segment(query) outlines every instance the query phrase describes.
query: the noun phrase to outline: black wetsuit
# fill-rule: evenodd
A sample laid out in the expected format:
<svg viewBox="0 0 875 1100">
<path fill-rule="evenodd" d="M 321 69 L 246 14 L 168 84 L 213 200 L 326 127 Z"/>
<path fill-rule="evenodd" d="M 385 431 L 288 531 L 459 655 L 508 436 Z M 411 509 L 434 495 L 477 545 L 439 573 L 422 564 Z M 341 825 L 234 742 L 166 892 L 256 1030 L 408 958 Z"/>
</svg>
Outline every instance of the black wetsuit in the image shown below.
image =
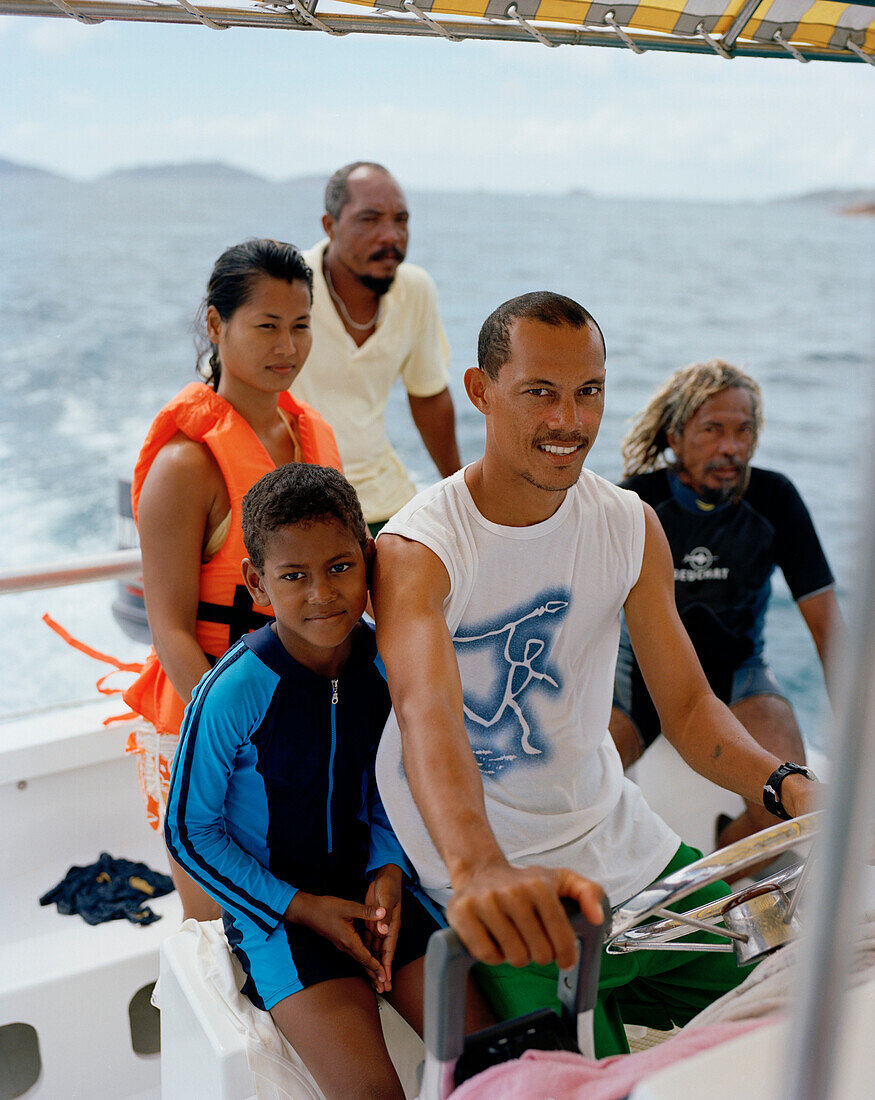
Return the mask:
<svg viewBox="0 0 875 1100">
<path fill-rule="evenodd" d="M 744 661 L 762 654 L 764 618 L 771 592 L 771 573 L 780 566 L 794 600 L 799 601 L 833 585 L 834 580 L 809 513 L 796 488 L 788 478 L 777 472 L 751 467 L 749 484 L 740 502 L 719 506 L 708 505 L 666 468 L 623 480 L 622 487 L 632 490 L 654 508 L 668 538 L 674 565 L 676 605 L 714 691 L 727 702 L 734 672 Z M 659 731 L 658 721 L 636 663 L 632 666 L 632 716 L 647 745 Z"/>
</svg>

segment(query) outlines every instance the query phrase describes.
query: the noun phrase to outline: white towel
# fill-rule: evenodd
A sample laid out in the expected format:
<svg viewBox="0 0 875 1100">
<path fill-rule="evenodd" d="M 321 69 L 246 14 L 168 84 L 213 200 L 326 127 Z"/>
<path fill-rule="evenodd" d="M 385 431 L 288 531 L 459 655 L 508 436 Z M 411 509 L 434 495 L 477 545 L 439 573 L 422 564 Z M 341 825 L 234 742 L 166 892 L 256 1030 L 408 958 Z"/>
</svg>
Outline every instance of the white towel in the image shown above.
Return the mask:
<svg viewBox="0 0 875 1100">
<path fill-rule="evenodd" d="M 277 1028 L 269 1012 L 259 1009 L 240 992 L 245 980 L 244 972 L 228 946 L 221 920 L 203 923 L 190 919 L 181 924 L 180 933 L 193 937 L 191 949 L 199 977 L 215 1002 L 215 1010 L 223 1015 L 245 1038 L 248 1065 L 253 1075 L 256 1100 L 324 1100 L 324 1096 L 300 1057 Z M 422 1042 L 389 1005 L 379 999 L 381 1019 L 390 1053 L 408 1096 L 416 1096 L 417 1068 L 422 1056 Z M 160 1009 L 160 988 L 156 985 L 152 1001 Z"/>
</svg>

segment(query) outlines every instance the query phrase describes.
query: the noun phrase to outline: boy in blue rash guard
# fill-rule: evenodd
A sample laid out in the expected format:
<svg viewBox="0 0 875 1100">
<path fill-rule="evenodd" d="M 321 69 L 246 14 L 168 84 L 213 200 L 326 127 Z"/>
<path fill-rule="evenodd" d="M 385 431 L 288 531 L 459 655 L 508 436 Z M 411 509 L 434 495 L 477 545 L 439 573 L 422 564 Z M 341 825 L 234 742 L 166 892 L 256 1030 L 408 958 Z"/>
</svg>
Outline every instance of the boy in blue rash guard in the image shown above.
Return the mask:
<svg viewBox="0 0 875 1100">
<path fill-rule="evenodd" d="M 404 877 L 410 869 L 377 795 L 373 771 L 376 747 L 391 705 L 371 626 L 360 619 L 367 602 L 367 571 L 373 549 L 354 490 L 336 470 L 294 463 L 269 472 L 245 496 L 243 578 L 256 605 L 272 605 L 276 620 L 239 640 L 201 680 L 188 705 L 172 776 L 165 825 L 168 846 L 175 859 L 221 904 L 227 938 L 248 976 L 243 991 L 257 1006 L 268 1009 L 327 1095 L 404 1096 L 386 1050 L 372 988 L 384 995 L 419 1032 L 422 1028 L 422 959 L 430 933 L 443 924 L 434 905 Z"/>
</svg>

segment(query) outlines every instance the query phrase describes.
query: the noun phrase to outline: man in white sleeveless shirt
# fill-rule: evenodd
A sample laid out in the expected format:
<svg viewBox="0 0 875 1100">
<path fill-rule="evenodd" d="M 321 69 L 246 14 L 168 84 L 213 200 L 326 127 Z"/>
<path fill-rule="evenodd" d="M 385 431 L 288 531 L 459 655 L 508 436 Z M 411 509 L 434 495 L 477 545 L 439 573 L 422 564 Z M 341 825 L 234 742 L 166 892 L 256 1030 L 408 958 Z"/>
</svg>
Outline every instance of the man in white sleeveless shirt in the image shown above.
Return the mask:
<svg viewBox="0 0 875 1100">
<path fill-rule="evenodd" d="M 379 643 L 394 704 L 378 753 L 377 782 L 392 824 L 428 892 L 447 909 L 449 920 L 473 954 L 487 965 L 480 981 L 499 1016 L 519 1015 L 555 997 L 556 963 L 569 966 L 574 957 L 573 936 L 558 899 L 573 897 L 592 922 L 600 922 L 602 889 L 616 906 L 663 874 L 697 858 L 650 808 L 624 771 L 608 730 L 621 609 L 665 733 L 691 767 L 746 798 L 756 798 L 781 761 L 760 747 L 712 693 L 675 610 L 671 556 L 658 519 L 639 498 L 582 468 L 597 434 L 604 408 L 605 350 L 600 327 L 580 305 L 560 295 L 541 291 L 508 301 L 486 320 L 479 336 L 478 366 L 465 373 L 467 395 L 487 420 L 484 457 L 420 494 L 394 516 L 378 539 L 374 602 Z M 731 955 L 642 951 L 628 956 L 604 956 L 595 1026 L 599 1056 L 626 1049 L 623 1022 L 668 1028 L 687 1019 L 744 977 Z M 813 809 L 817 785 L 795 772 L 784 780 L 779 799 L 790 816 Z M 726 893 L 721 883 L 694 896 L 698 903 Z"/>
</svg>

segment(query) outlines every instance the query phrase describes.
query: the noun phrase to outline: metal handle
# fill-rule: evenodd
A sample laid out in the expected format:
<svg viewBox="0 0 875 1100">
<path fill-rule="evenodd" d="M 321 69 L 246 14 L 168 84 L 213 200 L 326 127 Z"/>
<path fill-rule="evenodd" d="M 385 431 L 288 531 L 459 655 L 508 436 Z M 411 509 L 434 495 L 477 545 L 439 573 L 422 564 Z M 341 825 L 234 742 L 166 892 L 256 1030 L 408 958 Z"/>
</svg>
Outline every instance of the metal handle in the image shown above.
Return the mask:
<svg viewBox="0 0 875 1100">
<path fill-rule="evenodd" d="M 465 1020 L 466 980 L 474 961 L 454 930 L 447 928 L 433 934 L 429 940 L 425 964 L 424 1027 L 426 1061 L 420 1100 L 443 1100 L 453 1091 L 455 1066 L 465 1047 Z M 584 1036 L 585 1053 L 591 1054 L 591 1015 L 596 1003 L 602 944 L 610 921 L 610 911 L 607 902 L 603 902 L 604 922 L 593 926 L 573 903 L 563 900 L 578 942 L 578 957 L 573 967 L 559 972 L 558 996 L 562 1006 L 562 1017 L 571 1036 L 576 1036 L 581 1046 L 581 1022 L 590 1034 L 588 1039 Z"/>
</svg>

